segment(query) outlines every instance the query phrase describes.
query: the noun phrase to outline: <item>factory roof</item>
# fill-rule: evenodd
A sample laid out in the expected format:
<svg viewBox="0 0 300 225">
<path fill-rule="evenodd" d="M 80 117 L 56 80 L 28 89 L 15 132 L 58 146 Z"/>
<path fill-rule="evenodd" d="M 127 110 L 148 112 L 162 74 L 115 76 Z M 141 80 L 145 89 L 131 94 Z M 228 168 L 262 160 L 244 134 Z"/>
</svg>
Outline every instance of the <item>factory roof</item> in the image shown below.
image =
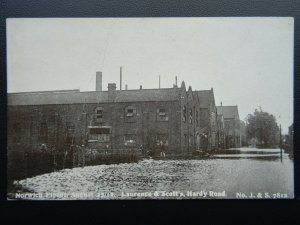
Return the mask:
<svg viewBox="0 0 300 225">
<path fill-rule="evenodd" d="M 81 92 L 78 90 L 45 91 L 41 92 L 32 92 L 12 93 L 8 93 L 8 105 L 37 105 L 60 104 L 69 104 L 92 103 L 97 103 L 120 102 L 129 102 L 152 101 L 174 101 L 180 99 L 181 89 L 179 88 L 164 88 L 160 89 L 148 89 L 126 90 L 103 91 Z"/>
</svg>

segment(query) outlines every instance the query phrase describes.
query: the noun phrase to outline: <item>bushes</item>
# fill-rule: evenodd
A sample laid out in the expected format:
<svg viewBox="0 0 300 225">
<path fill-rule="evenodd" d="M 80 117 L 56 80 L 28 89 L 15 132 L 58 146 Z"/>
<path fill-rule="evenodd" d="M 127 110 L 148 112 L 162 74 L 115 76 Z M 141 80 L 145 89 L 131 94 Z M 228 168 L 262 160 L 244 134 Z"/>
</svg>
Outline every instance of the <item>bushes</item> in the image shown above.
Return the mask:
<svg viewBox="0 0 300 225">
<path fill-rule="evenodd" d="M 85 165 L 93 165 L 110 164 L 127 163 L 138 162 L 141 157 L 141 153 L 138 152 L 138 150 L 114 150 L 114 152 L 108 152 L 104 150 L 103 151 L 99 151 L 95 150 L 96 151 L 89 150 L 86 155 L 85 161 Z"/>
</svg>

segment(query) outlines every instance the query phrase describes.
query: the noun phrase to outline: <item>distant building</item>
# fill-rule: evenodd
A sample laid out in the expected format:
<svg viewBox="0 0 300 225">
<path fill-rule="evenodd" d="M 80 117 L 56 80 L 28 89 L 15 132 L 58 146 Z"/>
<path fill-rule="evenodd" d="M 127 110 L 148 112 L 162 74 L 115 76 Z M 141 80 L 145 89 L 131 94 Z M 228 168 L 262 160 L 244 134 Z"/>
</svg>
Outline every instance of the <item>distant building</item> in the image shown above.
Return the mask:
<svg viewBox="0 0 300 225">
<path fill-rule="evenodd" d="M 240 120 L 240 127 L 241 141 L 240 139 L 241 143 L 241 147 L 244 146 L 248 146 L 246 131 L 246 125 L 244 121 Z"/>
<path fill-rule="evenodd" d="M 288 127 L 288 133 L 289 135 L 293 135 L 294 134 L 294 130 L 293 123 L 292 125 Z"/>
<path fill-rule="evenodd" d="M 213 89 L 211 87 L 211 90 L 206 90 L 194 91 L 194 94 L 199 98 L 200 110 L 200 127 L 201 127 L 200 131 L 201 135 L 200 144 L 200 149 L 214 149 L 218 147 L 218 133 L 217 112 L 215 102 Z"/>
<path fill-rule="evenodd" d="M 217 106 L 217 111 L 218 115 L 222 115 L 224 119 L 224 123 L 225 143 L 225 148 L 234 148 L 241 147 L 241 139 L 240 122 L 238 108 L 237 106 L 224 106 L 220 105 L 222 106 Z"/>
<path fill-rule="evenodd" d="M 289 150 L 292 149 L 293 149 L 293 142 L 294 132 L 294 128 L 293 124 L 289 126 L 288 129 L 288 133 L 289 134 L 285 135 L 285 148 Z"/>
<path fill-rule="evenodd" d="M 225 126 L 224 119 L 223 115 L 217 115 L 218 131 L 217 137 L 218 143 L 218 147 L 223 149 L 224 147 L 225 149 Z"/>
</svg>

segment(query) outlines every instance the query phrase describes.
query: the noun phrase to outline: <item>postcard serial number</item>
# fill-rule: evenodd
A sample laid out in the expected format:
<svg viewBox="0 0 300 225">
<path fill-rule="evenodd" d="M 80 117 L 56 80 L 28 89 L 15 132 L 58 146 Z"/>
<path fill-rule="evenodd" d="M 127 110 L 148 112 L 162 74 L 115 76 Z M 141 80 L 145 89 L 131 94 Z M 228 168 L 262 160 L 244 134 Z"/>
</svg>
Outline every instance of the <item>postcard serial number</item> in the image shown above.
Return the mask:
<svg viewBox="0 0 300 225">
<path fill-rule="evenodd" d="M 281 199 L 288 198 L 288 194 L 286 193 L 279 193 L 281 192 L 273 193 L 265 192 L 263 193 L 259 192 L 255 193 L 251 192 L 246 194 L 247 193 L 237 192 L 236 194 L 236 198 L 241 198 L 241 199 L 245 198 L 252 199 Z"/>
</svg>

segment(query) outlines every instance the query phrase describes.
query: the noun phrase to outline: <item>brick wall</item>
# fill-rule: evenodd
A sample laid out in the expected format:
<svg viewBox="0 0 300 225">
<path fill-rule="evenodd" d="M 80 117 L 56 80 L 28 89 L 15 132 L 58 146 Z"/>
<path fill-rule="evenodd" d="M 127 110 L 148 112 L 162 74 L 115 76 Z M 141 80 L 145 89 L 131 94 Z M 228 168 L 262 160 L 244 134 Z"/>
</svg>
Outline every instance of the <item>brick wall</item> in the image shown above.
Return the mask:
<svg viewBox="0 0 300 225">
<path fill-rule="evenodd" d="M 109 149 L 118 149 L 127 148 L 124 144 L 124 135 L 137 135 L 135 146 L 138 147 L 141 145 L 150 147 L 155 143 L 149 143 L 153 135 L 153 140 L 160 136 L 165 136 L 167 140 L 168 151 L 178 151 L 178 146 L 180 146 L 180 124 L 181 118 L 179 102 L 173 101 L 168 102 L 143 102 L 121 103 L 80 104 L 68 105 L 52 105 L 30 106 L 10 106 L 8 113 L 9 117 L 8 124 L 8 144 L 11 149 L 17 144 L 24 146 L 24 151 L 38 151 L 42 144 L 46 144 L 46 148 L 54 148 L 60 151 L 68 144 L 68 135 L 71 136 L 72 144 L 79 145 L 86 145 L 89 138 L 89 126 L 107 126 L 111 127 L 110 140 L 109 142 L 98 143 L 93 146 L 101 149 L 109 145 Z M 100 106 L 103 110 L 102 122 L 98 123 L 95 117 L 95 109 Z M 126 108 L 129 106 L 135 109 L 134 115 L 129 121 L 126 115 Z M 159 116 L 158 109 L 165 109 L 165 116 Z M 46 133 L 43 134 L 43 129 L 47 129 Z M 70 130 L 74 133 L 68 134 Z"/>
</svg>

